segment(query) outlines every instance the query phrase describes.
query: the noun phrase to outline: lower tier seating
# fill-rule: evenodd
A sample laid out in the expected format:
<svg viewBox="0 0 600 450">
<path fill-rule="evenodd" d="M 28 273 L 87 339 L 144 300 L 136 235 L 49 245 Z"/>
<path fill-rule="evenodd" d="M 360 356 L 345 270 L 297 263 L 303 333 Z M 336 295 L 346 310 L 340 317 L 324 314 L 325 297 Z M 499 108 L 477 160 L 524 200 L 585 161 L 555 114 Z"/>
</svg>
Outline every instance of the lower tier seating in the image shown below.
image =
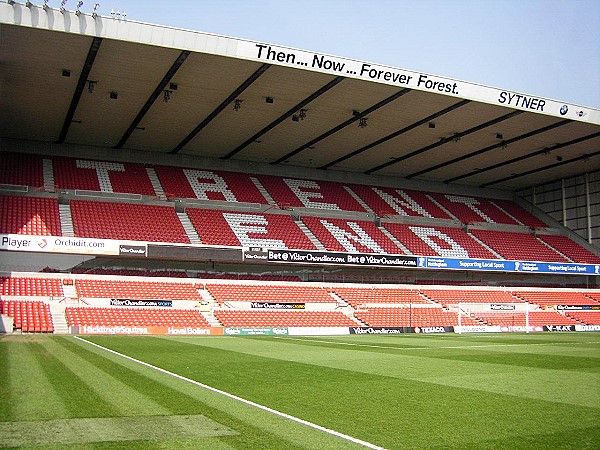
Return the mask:
<svg viewBox="0 0 600 450">
<path fill-rule="evenodd" d="M 38 301 L 0 300 L 0 313 L 13 318 L 13 325 L 15 330 L 19 330 L 23 332 L 50 333 L 54 331 L 53 323 L 49 305 L 43 302 Z"/>
<path fill-rule="evenodd" d="M 79 307 L 66 307 L 66 313 L 67 321 L 70 326 L 154 326 L 191 327 L 210 327 L 209 323 L 199 311 L 195 310 L 171 309 L 139 308 Z"/>
<path fill-rule="evenodd" d="M 218 304 L 222 304 L 226 302 L 266 302 L 289 303 L 334 303 L 335 301 L 328 293 L 325 288 L 312 286 L 257 285 L 234 284 L 207 284 L 206 288 L 210 293 Z"/>
<path fill-rule="evenodd" d="M 61 280 L 57 278 L 31 277 L 12 277 L 4 276 L 0 278 L 0 295 L 35 297 L 59 297 L 63 295 L 62 284 Z"/>
<path fill-rule="evenodd" d="M 452 305 L 456 305 L 460 303 L 520 303 L 521 301 L 509 292 L 505 291 L 494 291 L 477 289 L 461 290 L 429 289 L 423 289 L 421 292 L 428 298 L 445 306 Z"/>
<path fill-rule="evenodd" d="M 515 295 L 527 302 L 539 305 L 543 307 L 547 306 L 566 305 L 600 305 L 597 301 L 582 292 L 570 291 L 516 291 Z"/>
<path fill-rule="evenodd" d="M 333 287 L 332 290 L 341 298 L 355 308 L 362 304 L 384 303 L 407 304 L 431 304 L 421 295 L 417 289 L 399 288 L 381 288 L 341 287 Z"/>
<path fill-rule="evenodd" d="M 574 319 L 566 316 L 554 311 L 530 311 L 528 319 L 525 312 L 496 312 L 488 313 L 480 312 L 472 313 L 475 317 L 490 325 L 513 326 L 526 326 L 527 322 L 531 326 L 558 325 L 576 325 L 581 323 Z"/>
<path fill-rule="evenodd" d="M 342 313 L 338 311 L 275 311 L 269 310 L 265 311 L 247 310 L 215 310 L 214 313 L 216 318 L 226 327 L 351 327 L 360 326 L 357 322 Z"/>
<path fill-rule="evenodd" d="M 458 314 L 438 307 L 414 307 L 410 308 L 402 307 L 375 307 L 356 311 L 355 317 L 367 325 L 377 327 L 417 327 L 458 326 Z M 482 325 L 482 322 L 477 321 L 469 317 L 463 316 L 461 319 L 461 325 Z"/>
<path fill-rule="evenodd" d="M 595 311 L 567 311 L 566 315 L 582 323 L 590 325 L 600 325 L 600 310 Z"/>
<path fill-rule="evenodd" d="M 76 279 L 75 284 L 79 297 L 84 298 L 108 298 L 131 299 L 185 300 L 201 301 L 201 297 L 194 285 L 190 283 L 182 283 L 159 281 L 113 280 L 89 279 Z"/>
</svg>

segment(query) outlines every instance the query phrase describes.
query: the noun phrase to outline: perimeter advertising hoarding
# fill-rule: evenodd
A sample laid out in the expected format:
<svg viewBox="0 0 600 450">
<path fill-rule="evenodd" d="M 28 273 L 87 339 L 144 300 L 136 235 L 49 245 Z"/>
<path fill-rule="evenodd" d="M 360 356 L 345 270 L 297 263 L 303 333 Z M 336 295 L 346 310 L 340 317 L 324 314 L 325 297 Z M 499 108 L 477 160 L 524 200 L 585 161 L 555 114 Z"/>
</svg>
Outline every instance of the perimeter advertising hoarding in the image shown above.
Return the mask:
<svg viewBox="0 0 600 450">
<path fill-rule="evenodd" d="M 233 336 L 248 335 L 288 335 L 288 327 L 246 327 L 232 328 L 226 327 L 221 334 Z"/>
<path fill-rule="evenodd" d="M 172 307 L 172 300 L 143 299 L 129 299 L 115 298 L 110 300 L 110 306 L 122 306 L 127 307 L 129 306 L 138 307 L 142 306 L 147 307 Z"/>
<path fill-rule="evenodd" d="M 277 250 L 267 250 L 267 258 L 268 262 L 290 263 L 297 264 L 314 264 L 337 265 L 372 266 L 387 267 L 417 267 L 417 257 L 404 255 L 393 255 L 371 254 L 315 251 L 293 250 L 277 249 Z"/>
<path fill-rule="evenodd" d="M 454 258 L 430 257 L 418 257 L 418 267 L 427 269 L 490 271 L 554 274 L 577 275 L 600 275 L 600 265 L 572 263 L 556 263 L 538 262 L 476 259 L 464 258 Z"/>
<path fill-rule="evenodd" d="M 100 334 L 123 335 L 223 335 L 223 328 L 217 327 L 179 327 L 157 326 L 75 326 L 71 328 L 71 334 Z"/>
<path fill-rule="evenodd" d="M 10 234 L 0 234 L 0 250 L 53 253 L 87 254 L 100 255 L 120 255 L 120 241 L 105 239 L 82 238 L 76 237 L 41 236 Z"/>
</svg>

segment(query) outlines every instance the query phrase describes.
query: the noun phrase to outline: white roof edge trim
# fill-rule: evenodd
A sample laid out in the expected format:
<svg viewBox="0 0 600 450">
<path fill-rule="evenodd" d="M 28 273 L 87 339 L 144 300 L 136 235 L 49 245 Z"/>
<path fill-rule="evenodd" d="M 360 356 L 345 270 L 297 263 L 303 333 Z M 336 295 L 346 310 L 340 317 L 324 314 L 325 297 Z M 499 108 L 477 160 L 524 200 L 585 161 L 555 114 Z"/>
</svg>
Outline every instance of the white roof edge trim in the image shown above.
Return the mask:
<svg viewBox="0 0 600 450">
<path fill-rule="evenodd" d="M 129 19 L 99 16 L 95 17 L 87 13 L 77 14 L 73 11 L 62 11 L 52 8 L 45 10 L 40 6 L 27 7 L 19 3 L 11 5 L 3 1 L 0 5 L 0 23 L 138 43 L 236 58 L 357 79 L 455 97 L 459 100 L 465 99 L 507 108 L 593 124 L 600 125 L 600 110 L 560 101 L 435 75 L 319 53 L 272 44 L 177 28 L 134 21 Z"/>
</svg>

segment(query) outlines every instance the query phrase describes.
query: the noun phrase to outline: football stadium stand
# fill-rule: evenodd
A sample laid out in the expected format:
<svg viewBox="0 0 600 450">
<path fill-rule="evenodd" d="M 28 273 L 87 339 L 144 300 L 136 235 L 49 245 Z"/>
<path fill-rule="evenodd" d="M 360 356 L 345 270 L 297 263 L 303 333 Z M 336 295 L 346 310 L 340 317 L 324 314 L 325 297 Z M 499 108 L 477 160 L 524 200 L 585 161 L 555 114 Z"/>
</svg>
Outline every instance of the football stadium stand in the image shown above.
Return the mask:
<svg viewBox="0 0 600 450">
<path fill-rule="evenodd" d="M 45 82 L 35 95 L 0 95 L 0 319 L 18 333 L 151 332 L 156 329 L 195 334 L 244 334 L 268 327 L 271 334 L 290 333 L 366 332 L 367 328 L 395 328 L 402 332 L 493 331 L 554 331 L 546 327 L 561 326 L 560 331 L 600 331 L 600 251 L 598 246 L 598 154 L 600 111 L 470 83 L 385 68 L 339 57 L 340 71 L 303 60 L 308 53 L 282 47 L 280 52 L 250 41 L 111 18 L 20 2 L 1 2 L 0 11 L 0 54 L 17 55 L 1 62 L 7 78 L 29 87 Z M 117 83 L 118 61 L 137 60 Z"/>
</svg>

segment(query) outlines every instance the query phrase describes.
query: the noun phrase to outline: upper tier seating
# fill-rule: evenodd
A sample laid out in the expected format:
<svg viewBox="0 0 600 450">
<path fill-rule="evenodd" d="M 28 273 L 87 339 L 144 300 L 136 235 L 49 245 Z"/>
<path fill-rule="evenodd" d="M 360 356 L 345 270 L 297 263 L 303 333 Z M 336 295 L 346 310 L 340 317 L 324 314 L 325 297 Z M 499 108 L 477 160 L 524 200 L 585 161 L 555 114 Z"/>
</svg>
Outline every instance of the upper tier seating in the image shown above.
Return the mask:
<svg viewBox="0 0 600 450">
<path fill-rule="evenodd" d="M 84 298 L 106 298 L 129 299 L 184 300 L 201 301 L 201 297 L 194 285 L 190 283 L 183 283 L 159 281 L 121 280 L 81 279 L 76 279 L 75 286 L 79 297 Z"/>
<path fill-rule="evenodd" d="M 328 250 L 332 251 L 349 252 L 401 254 L 402 250 L 397 246 L 372 222 L 358 220 L 352 221 L 342 219 L 338 219 L 310 217 L 301 217 L 304 223 L 324 246 Z"/>
<path fill-rule="evenodd" d="M 116 307 L 112 308 L 92 307 L 67 307 L 65 311 L 67 317 L 67 321 L 70 326 L 127 326 L 131 327 L 156 326 L 179 327 L 209 327 L 210 325 L 198 310 L 180 309 L 142 308 L 120 308 Z"/>
<path fill-rule="evenodd" d="M 436 193 L 429 193 L 431 197 L 463 223 L 475 223 L 479 222 L 509 224 L 518 225 L 518 223 L 487 199 L 459 195 Z"/>
<path fill-rule="evenodd" d="M 491 201 L 499 207 L 505 211 L 524 225 L 533 228 L 544 228 L 549 226 L 547 224 L 513 202 L 509 200 L 495 199 Z"/>
<path fill-rule="evenodd" d="M 356 308 L 361 305 L 368 304 L 390 303 L 397 304 L 432 304 L 421 295 L 417 289 L 380 287 L 367 288 L 361 287 L 333 287 L 332 290 L 341 298 L 347 302 L 353 307 Z"/>
<path fill-rule="evenodd" d="M 351 327 L 360 326 L 357 322 L 338 311 L 304 311 L 244 310 L 215 310 L 214 313 L 216 318 L 226 327 Z"/>
<path fill-rule="evenodd" d="M 531 261 L 558 262 L 570 262 L 557 252 L 545 245 L 530 234 L 514 232 L 471 229 L 470 232 L 479 239 L 498 253 L 504 258 L 508 260 Z"/>
<path fill-rule="evenodd" d="M 4 184 L 26 186 L 36 187 L 40 188 L 44 186 L 43 167 L 43 158 L 39 155 L 4 152 L 0 158 L 0 184 Z"/>
<path fill-rule="evenodd" d="M 10 301 L 0 300 L 0 313 L 12 317 L 14 321 L 13 324 L 14 329 L 24 332 L 53 332 L 54 330 L 50 309 L 48 304 L 40 301 Z"/>
<path fill-rule="evenodd" d="M 314 250 L 315 246 L 293 220 L 289 215 L 281 214 L 269 214 L 211 210 L 192 208 L 187 208 L 186 211 L 203 244 L 230 246 L 300 249 Z"/>
<path fill-rule="evenodd" d="M 308 286 L 258 285 L 230 284 L 207 284 L 206 288 L 218 304 L 222 304 L 226 302 L 262 302 L 285 303 L 335 303 L 335 300 L 328 294 L 327 290 L 321 287 Z"/>
<path fill-rule="evenodd" d="M 12 277 L 2 276 L 0 279 L 0 295 L 36 297 L 40 296 L 47 297 L 59 297 L 63 296 L 62 283 L 61 279 L 55 278 L 31 277 Z"/>
<path fill-rule="evenodd" d="M 156 194 L 144 165 L 132 163 L 111 162 L 59 157 L 54 157 L 53 160 L 55 184 L 57 188 L 108 192 L 129 193 L 152 196 Z"/>
<path fill-rule="evenodd" d="M 594 311 L 567 311 L 566 315 L 582 323 L 590 325 L 600 325 L 600 310 L 596 310 Z"/>
<path fill-rule="evenodd" d="M 600 257 L 591 252 L 568 238 L 564 236 L 556 235 L 552 235 L 538 234 L 537 237 L 550 245 L 562 253 L 575 262 L 589 264 L 600 264 Z"/>
<path fill-rule="evenodd" d="M 333 182 L 295 179 L 272 176 L 258 175 L 257 177 L 261 183 L 269 193 L 276 203 L 281 206 L 286 205 L 286 206 L 317 209 L 367 212 L 350 193 L 346 190 L 342 184 Z"/>
<path fill-rule="evenodd" d="M 167 206 L 161 206 L 137 204 L 71 200 L 71 210 L 75 234 L 78 237 L 156 242 L 190 243 L 188 238 L 174 208 Z"/>
<path fill-rule="evenodd" d="M 433 289 L 421 289 L 422 294 L 434 301 L 446 306 L 451 305 L 456 305 L 460 303 L 493 303 L 497 304 L 508 303 L 520 303 L 520 300 L 514 296 L 510 292 L 502 291 L 483 290 L 471 289 L 467 290 Z"/>
<path fill-rule="evenodd" d="M 184 198 L 219 201 L 252 203 L 267 204 L 266 200 L 255 185 L 249 174 L 210 170 L 188 169 L 164 166 L 155 166 L 155 170 L 167 197 Z"/>
<path fill-rule="evenodd" d="M 0 233 L 9 234 L 44 235 L 61 236 L 62 234 L 58 204 L 58 200 L 53 198 L 45 198 L 16 196 L 0 195 Z"/>
<path fill-rule="evenodd" d="M 542 306 L 569 305 L 600 305 L 598 302 L 582 292 L 570 291 L 515 291 L 514 294 L 525 301 Z"/>
<path fill-rule="evenodd" d="M 375 187 L 360 185 L 350 185 L 351 189 L 380 217 L 391 215 L 396 215 L 428 218 L 451 219 L 451 217 L 437 205 L 423 192 L 405 189 L 395 189 L 387 187 Z"/>
<path fill-rule="evenodd" d="M 357 311 L 354 316 L 369 326 L 380 327 L 423 327 L 458 326 L 458 316 L 456 312 L 448 311 L 438 307 L 436 308 L 414 307 L 410 308 L 386 307 L 375 307 Z M 462 317 L 461 325 L 481 325 L 481 322 L 476 321 L 468 317 Z"/>
<path fill-rule="evenodd" d="M 481 259 L 497 259 L 497 257 L 473 238 L 467 233 L 461 229 L 457 228 L 435 226 L 413 225 L 394 223 L 381 223 L 385 228 L 415 255 L 430 256 L 483 258 Z"/>
</svg>

